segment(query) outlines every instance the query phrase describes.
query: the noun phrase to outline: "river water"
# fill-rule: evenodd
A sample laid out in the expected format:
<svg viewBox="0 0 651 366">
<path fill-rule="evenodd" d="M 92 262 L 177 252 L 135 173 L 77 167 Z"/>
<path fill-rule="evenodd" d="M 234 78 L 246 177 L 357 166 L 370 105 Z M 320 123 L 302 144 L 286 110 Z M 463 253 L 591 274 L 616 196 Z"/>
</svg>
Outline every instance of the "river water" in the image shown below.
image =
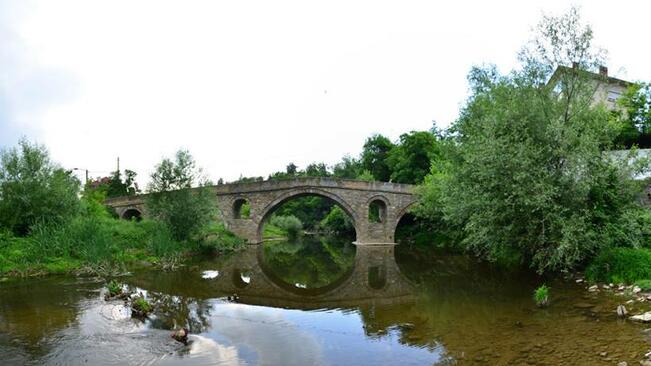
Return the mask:
<svg viewBox="0 0 651 366">
<path fill-rule="evenodd" d="M 305 238 L 299 242 L 272 241 L 229 256 L 197 261 L 173 272 L 141 270 L 117 279 L 132 291 L 142 292 L 156 307 L 148 320 L 131 319 L 129 307 L 121 301 L 104 301 L 105 278 L 51 277 L 0 282 L 0 365 L 10 365 L 340 365 L 615 365 L 623 361 L 636 365 L 651 346 L 645 325 L 617 319 L 614 309 L 623 297 L 604 292 L 588 293 L 582 284 L 560 280 L 546 281 L 551 288 L 551 305 L 543 310 L 534 305 L 531 294 L 545 279 L 526 272 L 502 271 L 464 256 L 437 255 L 405 246 L 364 247 L 330 239 Z M 189 346 L 178 343 L 170 337 L 172 328 L 187 327 L 191 333 Z M 631 311 L 642 311 L 645 304 L 628 305 Z"/>
</svg>

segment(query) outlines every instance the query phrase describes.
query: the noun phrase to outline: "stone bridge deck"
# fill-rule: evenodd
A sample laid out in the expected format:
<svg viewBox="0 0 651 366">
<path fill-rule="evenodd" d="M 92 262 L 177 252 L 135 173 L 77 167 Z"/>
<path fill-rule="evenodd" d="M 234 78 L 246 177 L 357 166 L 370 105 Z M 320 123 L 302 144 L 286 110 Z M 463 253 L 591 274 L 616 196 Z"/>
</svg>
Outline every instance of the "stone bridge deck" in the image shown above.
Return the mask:
<svg viewBox="0 0 651 366">
<path fill-rule="evenodd" d="M 309 195 L 321 196 L 331 199 L 351 217 L 356 231 L 356 243 L 361 244 L 389 244 L 394 242 L 395 229 L 400 219 L 416 201 L 413 185 L 384 182 L 371 182 L 355 180 L 324 178 L 301 178 L 295 179 L 226 184 L 208 187 L 213 196 L 220 215 L 230 230 L 244 238 L 250 243 L 258 243 L 262 241 L 262 232 L 264 224 L 269 217 L 280 205 L 294 198 Z M 146 216 L 145 195 L 126 197 L 120 197 L 107 200 L 106 204 L 114 208 L 120 217 L 126 218 Z M 250 207 L 249 215 L 245 216 L 243 210 L 246 204 Z M 373 220 L 369 211 L 375 211 Z"/>
</svg>

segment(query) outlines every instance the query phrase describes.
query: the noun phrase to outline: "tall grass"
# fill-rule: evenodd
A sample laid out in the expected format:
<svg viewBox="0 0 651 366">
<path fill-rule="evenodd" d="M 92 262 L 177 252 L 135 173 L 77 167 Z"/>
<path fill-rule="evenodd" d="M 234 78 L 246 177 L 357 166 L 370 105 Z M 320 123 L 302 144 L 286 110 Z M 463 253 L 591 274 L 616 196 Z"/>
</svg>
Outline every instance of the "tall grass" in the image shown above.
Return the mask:
<svg viewBox="0 0 651 366">
<path fill-rule="evenodd" d="M 641 249 L 619 247 L 602 251 L 586 269 L 586 277 L 589 281 L 596 282 L 633 283 L 638 280 L 651 279 L 651 249 Z"/>
</svg>

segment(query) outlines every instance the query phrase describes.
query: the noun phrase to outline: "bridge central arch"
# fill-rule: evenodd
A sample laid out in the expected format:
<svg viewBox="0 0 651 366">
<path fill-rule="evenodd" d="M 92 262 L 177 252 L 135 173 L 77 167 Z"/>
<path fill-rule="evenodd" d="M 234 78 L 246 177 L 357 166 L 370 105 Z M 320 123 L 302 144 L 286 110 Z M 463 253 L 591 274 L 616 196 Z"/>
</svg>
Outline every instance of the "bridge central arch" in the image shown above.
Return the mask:
<svg viewBox="0 0 651 366">
<path fill-rule="evenodd" d="M 324 190 L 316 188 L 310 188 L 308 189 L 292 190 L 284 193 L 263 207 L 260 214 L 260 218 L 257 229 L 257 237 L 260 242 L 262 242 L 264 226 L 274 212 L 285 203 L 297 198 L 311 196 L 323 197 L 332 201 L 338 206 L 351 218 L 355 232 L 355 237 L 357 240 L 358 234 L 358 230 L 356 222 L 359 220 L 355 215 L 354 210 L 342 197 Z"/>
</svg>

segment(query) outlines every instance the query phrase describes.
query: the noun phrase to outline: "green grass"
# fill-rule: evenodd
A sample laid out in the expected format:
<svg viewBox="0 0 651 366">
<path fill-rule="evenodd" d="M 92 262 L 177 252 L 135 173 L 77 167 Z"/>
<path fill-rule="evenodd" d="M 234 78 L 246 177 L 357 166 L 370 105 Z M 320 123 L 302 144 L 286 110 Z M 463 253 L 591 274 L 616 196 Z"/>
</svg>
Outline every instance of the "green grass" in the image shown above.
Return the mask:
<svg viewBox="0 0 651 366">
<path fill-rule="evenodd" d="M 640 280 L 651 279 L 651 250 L 642 248 L 638 249 L 632 248 L 613 248 L 601 252 L 586 269 L 586 278 L 591 282 L 626 283 L 630 284 Z"/>
<path fill-rule="evenodd" d="M 117 281 L 113 280 L 107 284 L 107 288 L 110 296 L 114 296 L 120 294 L 122 291 L 122 287 Z"/>
<path fill-rule="evenodd" d="M 207 227 L 192 240 L 187 242 L 175 241 L 164 223 L 148 220 L 139 222 L 121 220 L 108 217 L 80 216 L 67 223 L 54 226 L 36 225 L 29 237 L 15 237 L 7 233 L 0 232 L 0 275 L 8 274 L 21 276 L 54 273 L 67 273 L 76 271 L 93 272 L 93 268 L 107 270 L 144 261 L 155 263 L 169 263 L 167 259 L 198 252 L 230 251 L 241 247 L 244 241 L 225 229 L 222 224 L 214 224 Z"/>
<path fill-rule="evenodd" d="M 534 290 L 533 297 L 534 300 L 537 306 L 544 307 L 542 306 L 547 306 L 549 302 L 549 287 L 548 287 L 544 284 Z"/>
<path fill-rule="evenodd" d="M 144 314 L 148 314 L 152 311 L 153 307 L 152 306 L 144 297 L 140 296 L 134 299 L 131 305 L 133 309 L 134 309 Z"/>
<path fill-rule="evenodd" d="M 647 291 L 651 290 L 651 279 L 641 279 L 643 280 L 639 280 L 635 281 L 634 285 L 640 287 L 643 291 Z"/>
</svg>

